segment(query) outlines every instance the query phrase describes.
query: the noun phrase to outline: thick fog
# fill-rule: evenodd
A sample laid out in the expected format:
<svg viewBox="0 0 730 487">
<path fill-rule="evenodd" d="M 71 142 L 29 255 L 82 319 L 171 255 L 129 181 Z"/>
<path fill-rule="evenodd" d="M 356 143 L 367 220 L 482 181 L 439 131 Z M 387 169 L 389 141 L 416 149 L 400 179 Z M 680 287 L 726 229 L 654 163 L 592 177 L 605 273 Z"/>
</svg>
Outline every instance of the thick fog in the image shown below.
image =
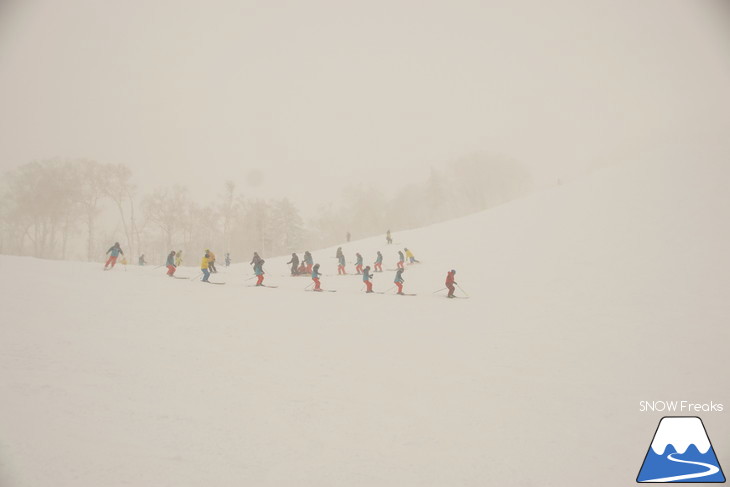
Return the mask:
<svg viewBox="0 0 730 487">
<path fill-rule="evenodd" d="M 0 168 L 3 172 L 1 252 L 59 258 L 98 258 L 115 239 L 134 252 L 162 255 L 173 246 L 245 253 L 257 247 L 276 254 L 335 242 L 351 231 L 353 238 L 417 226 L 477 211 L 537 189 L 570 180 L 603 165 L 617 163 L 641 150 L 684 139 L 689 143 L 725 136 L 730 126 L 730 36 L 727 4 L 722 1 L 651 0 L 403 2 L 248 2 L 236 1 L 120 2 L 36 0 L 3 2 L 0 13 Z"/>
</svg>

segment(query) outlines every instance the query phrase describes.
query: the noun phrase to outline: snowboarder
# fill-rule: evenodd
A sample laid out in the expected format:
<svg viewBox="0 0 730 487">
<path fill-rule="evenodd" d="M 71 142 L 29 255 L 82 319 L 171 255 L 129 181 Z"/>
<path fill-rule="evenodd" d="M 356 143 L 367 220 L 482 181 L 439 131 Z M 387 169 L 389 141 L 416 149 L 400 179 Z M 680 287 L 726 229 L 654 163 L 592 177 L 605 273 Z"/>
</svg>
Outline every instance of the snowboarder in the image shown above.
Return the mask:
<svg viewBox="0 0 730 487">
<path fill-rule="evenodd" d="M 396 272 L 395 279 L 394 277 L 394 282 L 398 290 L 397 294 L 401 295 L 405 294 L 403 292 L 403 286 L 404 280 L 402 277 L 404 270 L 403 268 L 399 268 Z"/>
<path fill-rule="evenodd" d="M 180 266 L 183 260 L 182 257 L 182 250 L 178 250 L 176 253 L 175 260 L 175 266 L 178 267 Z"/>
<path fill-rule="evenodd" d="M 144 254 L 141 254 L 138 259 L 138 263 L 141 267 L 142 266 L 146 265 L 145 257 Z"/>
<path fill-rule="evenodd" d="M 381 252 L 377 250 L 376 262 L 375 260 L 374 267 L 374 272 L 383 272 L 382 267 L 383 257 Z"/>
<path fill-rule="evenodd" d="M 217 268 L 216 270 L 215 263 L 216 257 L 214 253 L 208 249 L 206 249 L 206 252 L 209 256 L 209 270 L 213 273 L 217 273 Z"/>
<path fill-rule="evenodd" d="M 455 286 L 457 284 L 454 279 L 456 271 L 452 269 L 452 270 L 448 272 L 446 277 L 445 284 L 449 291 L 447 297 L 448 298 L 454 298 Z"/>
<path fill-rule="evenodd" d="M 107 250 L 106 254 L 110 255 L 104 266 L 104 270 L 111 269 L 113 269 L 116 263 L 117 259 L 120 254 L 125 255 L 121 249 L 119 242 L 115 242 L 115 244 Z"/>
<path fill-rule="evenodd" d="M 363 273 L 363 264 L 364 264 L 362 255 L 360 253 L 356 253 L 356 260 L 355 265 L 356 273 L 359 275 Z"/>
<path fill-rule="evenodd" d="M 417 260 L 416 260 L 413 254 L 408 248 L 404 248 L 406 258 L 408 258 L 410 264 L 419 263 L 421 262 Z"/>
<path fill-rule="evenodd" d="M 210 257 L 209 253 L 206 252 L 202 258 L 200 267 L 203 274 L 202 282 L 209 282 L 208 280 L 210 276 L 210 272 L 209 268 L 210 264 Z"/>
<path fill-rule="evenodd" d="M 397 268 L 399 269 L 403 269 L 404 267 L 404 262 L 405 258 L 403 252 L 399 250 L 398 252 L 399 256 L 399 260 L 397 264 Z"/>
<path fill-rule="evenodd" d="M 351 239 L 351 235 L 349 231 L 347 231 L 346 236 L 346 241 L 349 243 Z"/>
<path fill-rule="evenodd" d="M 299 258 L 298 257 L 296 253 L 292 253 L 291 260 L 286 264 L 291 264 L 291 276 L 294 276 L 298 275 Z"/>
<path fill-rule="evenodd" d="M 264 276 L 263 266 L 265 262 L 262 258 L 254 265 L 254 271 L 257 278 L 256 286 L 263 286 Z"/>
<path fill-rule="evenodd" d="M 370 266 L 366 266 L 363 273 L 363 281 L 366 287 L 366 293 L 373 293 L 372 285 L 372 281 L 370 280 L 374 277 L 373 276 L 370 272 Z"/>
<path fill-rule="evenodd" d="M 338 266 L 337 271 L 338 269 L 338 275 L 343 275 L 347 274 L 345 270 L 346 261 L 345 260 L 344 254 L 340 252 L 340 254 L 338 258 Z"/>
<path fill-rule="evenodd" d="M 391 244 L 393 243 L 391 233 L 392 232 L 388 229 L 386 234 L 386 238 L 387 244 Z"/>
<path fill-rule="evenodd" d="M 313 264 L 314 264 L 312 255 L 309 251 L 305 251 L 303 259 L 303 261 L 306 267 L 306 273 L 311 273 Z"/>
<path fill-rule="evenodd" d="M 173 249 L 168 255 L 166 261 L 166 266 L 168 270 L 166 275 L 172 278 L 176 270 L 175 259 L 176 253 Z"/>
<path fill-rule="evenodd" d="M 226 253 L 225 256 L 225 266 L 228 267 L 230 266 L 231 262 L 230 253 Z"/>
<path fill-rule="evenodd" d="M 315 264 L 312 271 L 311 277 L 314 283 L 314 291 L 321 291 L 319 278 L 321 275 L 320 271 L 319 273 L 320 264 Z"/>
<path fill-rule="evenodd" d="M 256 266 L 255 265 L 261 260 L 262 260 L 258 253 L 256 252 L 254 252 L 253 257 L 250 263 L 250 265 Z"/>
</svg>

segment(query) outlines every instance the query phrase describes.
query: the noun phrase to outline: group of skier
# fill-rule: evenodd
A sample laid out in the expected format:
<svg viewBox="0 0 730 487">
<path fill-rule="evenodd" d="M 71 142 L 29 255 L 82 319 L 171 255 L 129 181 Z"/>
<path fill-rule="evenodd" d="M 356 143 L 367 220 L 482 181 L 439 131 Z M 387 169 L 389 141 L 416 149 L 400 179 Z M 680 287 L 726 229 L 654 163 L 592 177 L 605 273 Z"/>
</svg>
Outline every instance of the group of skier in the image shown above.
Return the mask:
<svg viewBox="0 0 730 487">
<path fill-rule="evenodd" d="M 322 291 L 320 278 L 322 274 L 319 270 L 319 264 L 314 265 L 311 252 L 306 251 L 300 265 L 299 257 L 296 253 L 292 253 L 291 259 L 286 263 L 291 265 L 291 275 L 296 276 L 310 274 L 314 286 L 313 291 Z M 365 260 L 360 252 L 355 252 L 355 274 L 361 275 L 366 293 L 374 293 L 372 280 L 375 275 L 370 272 L 383 272 L 383 253 L 378 250 L 373 267 L 365 266 Z M 397 294 L 404 294 L 403 289 L 405 265 L 406 257 L 411 265 L 420 263 L 407 247 L 402 250 L 398 252 L 398 260 L 395 271 L 394 286 L 398 289 Z M 347 275 L 345 268 L 347 263 L 342 247 L 338 247 L 335 256 L 337 260 L 337 275 Z"/>
<path fill-rule="evenodd" d="M 296 253 L 292 253 L 291 258 L 286 264 L 291 266 L 291 276 L 309 275 L 313 283 L 313 291 L 322 292 L 320 277 L 320 264 L 315 264 L 312 255 L 309 251 L 305 251 L 301 261 Z M 355 258 L 355 270 L 357 275 L 362 275 L 362 279 L 366 293 L 373 293 L 373 273 L 383 272 L 383 254 L 378 250 L 373 266 L 365 266 L 363 256 L 357 251 Z M 407 258 L 409 264 L 416 264 L 420 262 L 415 257 L 412 251 L 405 247 L 399 251 L 393 283 L 397 290 L 396 294 L 403 295 L 405 263 Z M 215 266 L 216 256 L 210 249 L 206 249 L 201 260 L 200 269 L 203 275 L 202 282 L 208 282 L 212 273 L 218 273 Z M 265 273 L 263 269 L 265 262 L 255 251 L 249 265 L 253 266 L 254 276 L 257 280 L 255 286 L 264 286 Z M 173 277 L 177 269 L 183 261 L 182 256 L 182 250 L 175 251 L 171 250 L 166 259 L 167 276 Z M 108 270 L 114 267 L 119 256 L 124 254 L 118 241 L 106 252 L 109 256 L 103 270 Z M 456 271 L 452 269 L 447 273 L 445 284 L 448 291 L 447 298 L 453 298 L 457 284 L 455 280 Z M 338 275 L 346 275 L 346 259 L 340 246 L 336 252 Z M 225 265 L 230 266 L 230 253 L 225 253 Z M 392 243 L 392 238 L 389 229 L 386 236 L 387 243 Z M 139 258 L 139 265 L 146 265 L 143 253 Z"/>
</svg>

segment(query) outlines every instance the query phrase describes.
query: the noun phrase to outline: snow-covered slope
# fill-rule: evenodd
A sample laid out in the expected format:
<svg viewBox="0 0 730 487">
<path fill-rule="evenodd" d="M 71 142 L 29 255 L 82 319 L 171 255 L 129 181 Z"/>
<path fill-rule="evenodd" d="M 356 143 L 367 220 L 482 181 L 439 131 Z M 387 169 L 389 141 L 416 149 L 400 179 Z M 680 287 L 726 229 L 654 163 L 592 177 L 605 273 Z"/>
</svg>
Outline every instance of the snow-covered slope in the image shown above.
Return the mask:
<svg viewBox="0 0 730 487">
<path fill-rule="evenodd" d="M 393 234 L 398 246 L 385 246 L 383 236 L 343 245 L 350 273 L 357 250 L 371 263 L 378 248 L 385 252 L 385 268 L 394 268 L 396 249 L 407 245 L 422 262 L 405 272 L 406 290 L 418 296 L 365 295 L 358 276 L 336 277 L 334 249 L 312 250 L 326 275 L 322 286 L 339 292 L 318 294 L 302 291 L 311 281 L 287 276 L 286 259 L 267 259 L 267 281 L 279 289 L 252 289 L 248 264 L 237 264 L 214 275 L 225 287 L 165 278 L 163 269 L 131 267 L 101 273 L 101 265 L 0 256 L 0 396 L 0 486 L 264 486 L 627 485 L 633 481 L 659 416 L 638 412 L 639 400 L 682 399 L 730 403 L 726 385 L 729 302 L 727 161 L 688 151 L 645 155 L 639 160 L 489 211 L 431 227 Z M 719 457 L 730 449 L 728 424 L 710 415 L 702 418 L 712 431 Z M 450 268 L 471 299 L 448 300 L 436 294 Z M 376 291 L 391 288 L 393 271 L 375 275 Z M 194 276 L 196 268 L 180 268 L 179 275 Z M 198 249 L 185 249 L 189 259 Z"/>
</svg>

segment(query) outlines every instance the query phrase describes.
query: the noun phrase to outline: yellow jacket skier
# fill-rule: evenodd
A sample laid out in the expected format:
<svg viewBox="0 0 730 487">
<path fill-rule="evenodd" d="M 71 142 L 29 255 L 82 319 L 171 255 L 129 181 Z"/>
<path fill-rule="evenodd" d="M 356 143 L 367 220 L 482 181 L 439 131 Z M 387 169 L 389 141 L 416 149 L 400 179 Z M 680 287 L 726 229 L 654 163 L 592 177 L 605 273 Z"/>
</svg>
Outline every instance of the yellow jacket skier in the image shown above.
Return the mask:
<svg viewBox="0 0 730 487">
<path fill-rule="evenodd" d="M 213 273 L 217 273 L 217 270 L 215 266 L 215 262 L 216 258 L 214 253 L 208 249 L 206 249 L 206 253 L 208 254 L 209 262 L 209 270 Z"/>
<path fill-rule="evenodd" d="M 203 272 L 204 276 L 202 280 L 204 282 L 208 282 L 208 277 L 209 279 L 210 273 L 209 269 L 210 263 L 209 254 L 206 252 L 203 258 L 202 258 L 200 267 L 202 272 Z"/>
</svg>

